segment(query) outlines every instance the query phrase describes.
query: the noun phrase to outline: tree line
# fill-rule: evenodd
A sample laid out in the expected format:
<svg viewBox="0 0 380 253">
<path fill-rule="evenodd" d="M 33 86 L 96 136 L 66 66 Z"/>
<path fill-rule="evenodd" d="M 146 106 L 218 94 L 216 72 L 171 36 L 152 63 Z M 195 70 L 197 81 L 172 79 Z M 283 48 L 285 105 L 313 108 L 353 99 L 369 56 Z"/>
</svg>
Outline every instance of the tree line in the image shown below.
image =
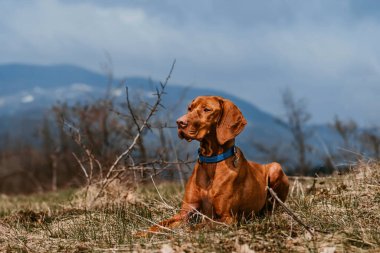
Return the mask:
<svg viewBox="0 0 380 253">
<path fill-rule="evenodd" d="M 115 99 L 110 91 L 112 84 L 111 80 L 104 96 L 87 102 L 67 103 L 56 103 L 45 116 L 36 132 L 37 145 L 27 140 L 4 134 L 0 150 L 0 193 L 24 193 L 52 191 L 62 188 L 83 186 L 88 182 L 90 175 L 95 179 L 106 177 L 113 162 L 130 144 L 135 141 L 132 152 L 120 160 L 112 173 L 118 176 L 123 175 L 139 182 L 143 182 L 156 175 L 169 180 L 174 179 L 183 181 L 191 170 L 192 157 L 187 157 L 188 151 L 174 145 L 173 126 L 166 123 L 175 121 L 166 114 L 156 114 L 162 105 L 158 103 L 157 108 L 153 108 L 152 101 L 145 101 L 135 93 L 132 97 L 126 89 L 126 99 L 122 101 Z M 378 127 L 360 128 L 353 120 L 345 121 L 337 117 L 328 125 L 339 137 L 341 141 L 340 148 L 333 151 L 326 145 L 324 154 L 320 156 L 321 166 L 317 168 L 313 167 L 310 158 L 316 149 L 309 141 L 315 134 L 309 126 L 311 115 L 308 111 L 304 100 L 295 98 L 291 90 L 286 90 L 282 95 L 284 110 L 284 117 L 279 123 L 286 127 L 291 137 L 287 147 L 295 155 L 291 157 L 283 152 L 278 147 L 252 141 L 253 145 L 265 160 L 279 162 L 291 168 L 293 174 L 303 175 L 327 174 L 342 170 L 336 161 L 342 161 L 347 164 L 362 157 L 380 159 L 380 132 Z M 143 122 L 151 113 L 153 117 L 148 122 Z M 124 172 L 118 175 L 117 170 Z M 124 86 L 123 82 L 117 86 Z M 141 126 L 145 126 L 141 132 Z"/>
<path fill-rule="evenodd" d="M 332 144 L 324 142 L 317 134 L 310 125 L 311 114 L 307 111 L 307 105 L 305 99 L 296 99 L 290 89 L 286 89 L 282 94 L 282 102 L 284 110 L 284 115 L 283 119 L 279 120 L 279 124 L 287 128 L 290 136 L 290 143 L 285 144 L 285 149 L 294 151 L 295 156 L 289 156 L 286 152 L 280 151 L 278 147 L 274 146 L 267 146 L 261 143 L 253 143 L 254 147 L 263 154 L 265 160 L 277 161 L 292 168 L 292 174 L 301 175 L 305 175 L 330 174 L 334 172 L 341 173 L 349 169 L 351 165 L 361 159 L 371 159 L 380 160 L 380 130 L 379 126 L 365 127 L 360 127 L 353 119 L 343 120 L 337 116 L 328 124 L 328 128 L 339 137 L 339 143 Z M 318 157 L 320 165 L 316 167 L 311 161 L 311 157 Z M 317 139 L 322 147 L 316 148 L 311 141 L 312 138 Z"/>
</svg>

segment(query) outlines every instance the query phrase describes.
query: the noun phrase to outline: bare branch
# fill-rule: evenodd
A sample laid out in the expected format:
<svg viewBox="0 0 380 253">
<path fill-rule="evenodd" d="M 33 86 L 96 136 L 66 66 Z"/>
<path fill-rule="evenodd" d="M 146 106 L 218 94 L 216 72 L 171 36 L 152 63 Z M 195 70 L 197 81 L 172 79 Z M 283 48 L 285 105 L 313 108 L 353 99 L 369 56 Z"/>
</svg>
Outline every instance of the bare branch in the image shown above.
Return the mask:
<svg viewBox="0 0 380 253">
<path fill-rule="evenodd" d="M 164 94 L 164 90 L 170 78 L 175 65 L 176 60 L 174 60 L 168 75 L 165 80 L 165 82 L 160 84 L 160 89 L 157 88 L 157 90 L 156 97 L 157 95 L 156 101 L 143 123 L 140 127 L 138 131 L 138 132 L 130 145 L 123 153 L 118 156 L 112 164 L 106 176 L 103 180 L 101 187 L 97 195 L 94 199 L 94 201 L 98 198 L 103 191 L 106 186 L 107 186 L 117 178 L 121 175 L 122 171 L 116 172 L 118 173 L 113 174 L 115 169 L 121 160 L 125 157 L 130 154 L 137 142 L 141 136 L 142 131 L 148 126 L 148 123 L 151 118 L 157 110 L 158 106 L 160 106 L 162 99 L 162 95 Z"/>
<path fill-rule="evenodd" d="M 89 180 L 89 176 L 83 164 L 74 152 L 72 152 L 73 155 L 76 160 L 80 166 L 80 167 L 82 170 L 87 180 Z"/>
<path fill-rule="evenodd" d="M 266 187 L 269 192 L 274 199 L 281 205 L 290 216 L 300 224 L 313 236 L 314 236 L 314 232 L 313 231 L 314 229 L 310 226 L 304 223 L 289 207 L 287 207 L 285 203 L 281 201 L 275 192 L 271 188 L 267 186 L 268 187 Z"/>
<path fill-rule="evenodd" d="M 196 162 L 196 160 L 190 160 L 182 161 L 180 160 L 172 162 L 161 160 L 155 160 L 150 162 L 140 163 L 137 165 L 141 166 L 145 166 L 157 164 L 164 165 L 170 165 L 187 164 L 191 164 Z"/>
<path fill-rule="evenodd" d="M 130 105 L 129 92 L 128 87 L 126 87 L 126 95 L 127 103 L 127 107 L 132 117 L 133 121 L 136 126 L 138 131 L 140 132 L 140 128 L 141 128 L 137 121 L 137 117 L 136 116 L 134 113 L 134 111 L 131 104 Z"/>
<path fill-rule="evenodd" d="M 153 176 L 150 176 L 150 177 L 157 192 L 160 198 L 166 207 L 173 209 L 174 209 L 173 207 L 167 204 L 167 203 L 163 198 L 158 189 L 153 178 Z"/>
</svg>

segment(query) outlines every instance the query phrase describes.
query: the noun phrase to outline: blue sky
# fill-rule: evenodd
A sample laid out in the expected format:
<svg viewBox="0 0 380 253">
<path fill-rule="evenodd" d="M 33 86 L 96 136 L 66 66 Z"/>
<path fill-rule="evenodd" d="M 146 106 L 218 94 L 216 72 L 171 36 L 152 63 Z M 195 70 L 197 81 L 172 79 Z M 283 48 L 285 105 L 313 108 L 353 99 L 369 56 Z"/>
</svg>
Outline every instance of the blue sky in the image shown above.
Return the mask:
<svg viewBox="0 0 380 253">
<path fill-rule="evenodd" d="M 313 122 L 320 123 L 331 121 L 336 114 L 346 119 L 351 118 L 368 125 L 380 124 L 380 1 L 368 0 L 304 1 L 277 0 L 255 1 L 210 1 L 206 0 L 182 1 L 167 0 L 155 1 L 129 1 L 33 0 L 0 0 L 0 63 L 23 63 L 44 64 L 67 63 L 85 67 L 97 71 L 101 71 L 101 64 L 106 61 L 105 51 L 112 57 L 114 71 L 117 76 L 144 76 L 163 80 L 174 58 L 178 61 L 171 81 L 186 86 L 195 86 L 222 89 L 253 103 L 264 110 L 279 116 L 283 115 L 280 92 L 287 87 L 291 88 L 297 97 L 306 99 L 309 111 L 313 114 Z"/>
</svg>

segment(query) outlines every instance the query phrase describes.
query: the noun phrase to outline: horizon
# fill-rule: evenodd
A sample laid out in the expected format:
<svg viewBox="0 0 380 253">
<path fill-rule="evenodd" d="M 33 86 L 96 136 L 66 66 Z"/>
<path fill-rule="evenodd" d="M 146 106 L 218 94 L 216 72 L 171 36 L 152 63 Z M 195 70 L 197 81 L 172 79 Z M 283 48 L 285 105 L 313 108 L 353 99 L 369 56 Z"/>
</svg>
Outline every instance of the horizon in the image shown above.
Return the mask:
<svg viewBox="0 0 380 253">
<path fill-rule="evenodd" d="M 62 63 L 48 64 L 30 64 L 14 62 L 12 63 L 0 63 L 0 67 L 10 67 L 8 66 L 17 67 L 43 67 L 62 67 L 77 68 L 78 70 L 82 70 L 90 72 L 91 74 L 98 75 L 101 77 L 107 78 L 107 73 L 101 70 L 97 71 L 92 69 L 77 65 L 73 64 Z M 344 119 L 339 116 L 341 115 L 336 115 L 328 121 L 324 122 L 315 122 L 312 120 L 305 125 L 312 127 L 325 126 L 333 123 L 334 117 L 337 117 L 341 120 L 351 121 L 352 120 L 356 123 L 358 123 L 360 127 L 369 127 L 367 128 L 377 127 L 377 124 L 362 124 L 361 122 L 357 122 L 354 118 L 348 118 Z M 276 115 L 246 98 L 237 96 L 235 94 L 231 94 L 236 98 L 249 104 L 272 117 L 280 120 L 284 120 L 285 115 Z M 132 76 L 115 77 L 114 81 L 118 82 L 123 79 L 134 79 L 151 80 L 158 83 L 164 79 L 163 77 L 160 79 L 152 78 L 148 76 L 145 77 L 141 75 L 134 75 Z M 195 89 L 202 89 L 211 91 L 220 92 L 227 94 L 227 91 L 219 89 L 212 87 L 200 87 L 196 86 Z M 38 86 L 30 87 L 29 91 L 23 90 L 24 98 L 31 96 L 28 92 L 35 90 L 35 89 L 39 90 L 42 88 Z M 185 86 L 179 83 L 174 83 L 169 80 L 169 86 L 179 87 L 183 87 L 185 89 L 194 89 L 190 86 Z M 75 82 L 70 84 L 75 90 L 80 88 L 76 86 L 82 84 L 82 83 L 77 83 Z M 7 96 L 0 96 L 0 107 L 4 105 L 3 100 Z M 92 87 L 97 86 L 96 84 L 92 83 L 83 83 L 84 85 Z M 91 93 L 96 91 L 92 89 L 86 88 L 86 92 Z M 305 100 L 305 98 L 294 98 L 297 100 Z M 119 88 L 115 88 L 115 91 L 120 89 Z M 34 101 L 33 98 L 29 103 Z M 285 110 L 281 113 L 285 114 Z M 203 94 L 206 95 L 213 95 L 211 94 Z M 311 119 L 313 116 L 311 113 Z M 281 96 L 279 93 L 279 97 Z"/>
<path fill-rule="evenodd" d="M 281 91 L 290 87 L 297 99 L 305 99 L 307 108 L 312 115 L 311 123 L 321 124 L 332 121 L 335 115 L 347 120 L 352 119 L 365 126 L 380 125 L 380 120 L 376 108 L 380 108 L 380 58 L 379 54 L 380 36 L 375 32 L 380 23 L 380 3 L 369 1 L 347 1 L 343 2 L 313 1 L 306 3 L 299 1 L 282 2 L 272 1 L 241 1 L 237 4 L 226 1 L 200 1 L 190 4 L 180 4 L 167 0 L 159 3 L 112 1 L 68 1 L 58 0 L 44 1 L 39 0 L 30 2 L 1 1 L 0 6 L 0 39 L 2 43 L 0 64 L 17 63 L 21 64 L 64 65 L 73 65 L 100 73 L 105 64 L 109 64 L 118 78 L 132 76 L 163 80 L 173 60 L 178 59 L 171 82 L 179 85 L 216 89 L 230 93 L 251 103 L 277 117 L 283 117 Z"/>
</svg>

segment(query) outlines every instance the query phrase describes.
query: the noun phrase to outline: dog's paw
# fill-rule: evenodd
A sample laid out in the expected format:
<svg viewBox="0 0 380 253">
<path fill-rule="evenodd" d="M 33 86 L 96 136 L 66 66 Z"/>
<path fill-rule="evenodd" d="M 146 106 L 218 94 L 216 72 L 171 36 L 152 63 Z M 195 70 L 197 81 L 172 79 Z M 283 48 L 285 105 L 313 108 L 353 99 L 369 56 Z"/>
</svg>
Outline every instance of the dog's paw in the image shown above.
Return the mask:
<svg viewBox="0 0 380 253">
<path fill-rule="evenodd" d="M 160 230 L 161 228 L 159 226 L 155 225 L 151 227 L 147 230 L 142 230 L 135 233 L 134 236 L 139 237 L 146 237 L 156 234 L 160 234 Z"/>
<path fill-rule="evenodd" d="M 151 235 L 150 231 L 148 230 L 142 230 L 144 231 L 139 231 L 135 233 L 134 232 L 134 237 L 145 238 L 149 236 L 150 235 Z"/>
</svg>

